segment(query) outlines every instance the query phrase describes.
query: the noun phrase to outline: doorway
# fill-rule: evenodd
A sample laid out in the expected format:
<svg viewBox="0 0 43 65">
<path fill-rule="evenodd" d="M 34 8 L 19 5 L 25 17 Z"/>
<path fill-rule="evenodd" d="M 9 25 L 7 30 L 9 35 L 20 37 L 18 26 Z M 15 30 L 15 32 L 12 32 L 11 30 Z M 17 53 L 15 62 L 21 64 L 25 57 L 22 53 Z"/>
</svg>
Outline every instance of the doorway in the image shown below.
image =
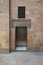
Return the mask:
<svg viewBox="0 0 43 65">
<path fill-rule="evenodd" d="M 27 44 L 27 27 L 16 27 L 16 37 L 15 35 L 16 39 L 16 50 L 26 50 Z"/>
</svg>

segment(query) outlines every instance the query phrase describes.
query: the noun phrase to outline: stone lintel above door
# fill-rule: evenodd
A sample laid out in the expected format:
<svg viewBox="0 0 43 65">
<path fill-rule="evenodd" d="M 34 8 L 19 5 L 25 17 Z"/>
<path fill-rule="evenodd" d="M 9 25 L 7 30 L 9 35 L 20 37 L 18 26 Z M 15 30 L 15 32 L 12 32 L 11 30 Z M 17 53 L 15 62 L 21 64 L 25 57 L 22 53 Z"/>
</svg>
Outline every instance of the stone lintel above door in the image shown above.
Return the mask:
<svg viewBox="0 0 43 65">
<path fill-rule="evenodd" d="M 12 28 L 19 27 L 21 26 L 31 28 L 31 19 L 13 19 L 12 22 Z"/>
</svg>

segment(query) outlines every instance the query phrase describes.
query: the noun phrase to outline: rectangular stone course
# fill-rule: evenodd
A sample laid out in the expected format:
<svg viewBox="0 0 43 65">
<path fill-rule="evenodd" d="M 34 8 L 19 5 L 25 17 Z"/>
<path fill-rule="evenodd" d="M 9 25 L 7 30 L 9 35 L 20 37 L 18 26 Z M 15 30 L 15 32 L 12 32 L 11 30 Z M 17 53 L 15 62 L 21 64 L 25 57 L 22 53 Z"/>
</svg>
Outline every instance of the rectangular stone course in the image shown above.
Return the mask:
<svg viewBox="0 0 43 65">
<path fill-rule="evenodd" d="M 16 26 L 27 26 L 27 47 L 29 51 L 43 51 L 43 0 L 25 0 L 25 1 L 24 0 L 11 0 L 11 3 L 9 3 L 9 0 L 0 0 L 0 51 L 4 52 L 5 51 L 6 52 L 7 50 L 10 51 L 10 48 L 11 48 L 11 50 L 15 50 L 15 31 L 16 31 Z M 25 6 L 26 7 L 26 12 L 25 12 L 25 19 L 18 19 L 18 6 Z M 9 39 L 9 35 L 11 33 L 11 39 Z M 9 4 L 11 7 L 10 7 L 10 12 L 9 12 Z M 31 20 L 31 22 L 28 22 L 29 20 Z M 13 22 L 13 27 L 11 26 Z M 11 25 L 9 25 L 9 22 L 10 22 Z M 10 15 L 11 19 L 9 18 Z M 23 24 L 21 25 L 21 23 Z M 11 28 L 9 29 L 9 27 Z M 10 40 L 10 43 L 9 43 Z M 9 20 L 11 20 L 9 21 Z M 16 25 L 15 25 L 16 24 Z M 5 50 L 6 50 L 6 51 Z"/>
<path fill-rule="evenodd" d="M 20 21 L 16 20 L 12 20 L 12 28 L 15 28 L 21 26 L 26 27 L 30 29 L 31 29 L 31 20 L 27 20 L 23 19 L 25 20 L 18 20 Z"/>
<path fill-rule="evenodd" d="M 8 53 L 9 51 L 9 0 L 0 0 L 0 53 Z M 7 52 L 7 50 L 8 50 L 8 51 Z"/>
</svg>

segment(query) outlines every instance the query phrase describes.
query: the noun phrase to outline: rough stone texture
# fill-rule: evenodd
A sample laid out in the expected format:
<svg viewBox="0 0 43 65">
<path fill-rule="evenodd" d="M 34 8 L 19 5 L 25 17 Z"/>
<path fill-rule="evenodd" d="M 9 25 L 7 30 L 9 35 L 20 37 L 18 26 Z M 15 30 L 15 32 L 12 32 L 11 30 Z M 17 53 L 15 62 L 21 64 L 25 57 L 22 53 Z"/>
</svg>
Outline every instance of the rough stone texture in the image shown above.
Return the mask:
<svg viewBox="0 0 43 65">
<path fill-rule="evenodd" d="M 8 52 L 9 50 L 9 0 L 4 0 L 2 1 L 0 0 L 0 50 L 1 54 L 3 52 Z"/>
<path fill-rule="evenodd" d="M 9 0 L 0 0 L 0 13 L 8 13 L 9 11 Z"/>
<path fill-rule="evenodd" d="M 26 27 L 30 29 L 31 27 L 31 20 L 27 20 L 27 22 L 24 18 L 24 21 L 22 20 L 19 21 L 19 20 L 16 21 L 15 19 L 12 23 L 12 28 L 21 27 L 19 26 L 24 27 Z"/>
<path fill-rule="evenodd" d="M 25 6 L 26 8 L 26 17 L 25 15 L 26 18 L 24 19 L 31 19 L 31 28 L 29 28 L 31 29 L 27 28 L 27 46 L 28 50 L 33 51 L 43 51 L 43 0 L 24 0 L 26 1 L 22 0 L 11 0 L 10 7 L 11 5 L 10 10 L 10 12 L 11 16 L 10 14 L 11 20 L 11 27 L 12 27 L 12 19 L 18 19 L 18 6 Z M 11 37 L 10 41 L 11 39 L 11 44 L 9 42 L 9 32 L 10 34 L 9 29 L 9 0 L 0 0 L 0 51 L 4 52 L 2 51 L 6 50 L 10 50 L 8 49 L 11 47 L 11 50 L 15 50 L 15 29 L 14 28 L 11 28 Z M 10 46 L 9 48 L 9 43 L 10 45 Z"/>
<path fill-rule="evenodd" d="M 31 19 L 31 29 L 27 28 L 27 44 L 28 50 L 33 51 L 43 51 L 43 0 L 24 0 L 26 1 L 22 0 L 11 0 L 11 19 L 18 19 L 18 6 L 25 6 L 26 8 L 26 17 L 25 15 L 26 18 L 24 19 Z M 14 5 L 14 3 L 15 3 L 15 4 Z"/>
<path fill-rule="evenodd" d="M 10 30 L 12 31 L 11 34 L 11 50 L 16 50 L 15 47 L 15 35 L 16 37 L 15 32 L 16 34 L 15 29 Z"/>
</svg>

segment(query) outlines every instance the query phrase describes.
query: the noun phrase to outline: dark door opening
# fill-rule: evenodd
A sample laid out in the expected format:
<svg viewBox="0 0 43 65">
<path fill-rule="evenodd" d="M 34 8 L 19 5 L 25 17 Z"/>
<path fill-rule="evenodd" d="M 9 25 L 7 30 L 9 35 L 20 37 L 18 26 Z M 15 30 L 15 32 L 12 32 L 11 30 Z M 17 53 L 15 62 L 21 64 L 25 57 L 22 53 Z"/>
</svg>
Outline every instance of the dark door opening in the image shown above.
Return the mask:
<svg viewBox="0 0 43 65">
<path fill-rule="evenodd" d="M 26 42 L 27 44 L 27 27 L 16 27 L 16 49 L 20 48 L 18 49 L 21 50 L 19 49 L 24 50 L 25 50 L 27 45 Z"/>
</svg>

